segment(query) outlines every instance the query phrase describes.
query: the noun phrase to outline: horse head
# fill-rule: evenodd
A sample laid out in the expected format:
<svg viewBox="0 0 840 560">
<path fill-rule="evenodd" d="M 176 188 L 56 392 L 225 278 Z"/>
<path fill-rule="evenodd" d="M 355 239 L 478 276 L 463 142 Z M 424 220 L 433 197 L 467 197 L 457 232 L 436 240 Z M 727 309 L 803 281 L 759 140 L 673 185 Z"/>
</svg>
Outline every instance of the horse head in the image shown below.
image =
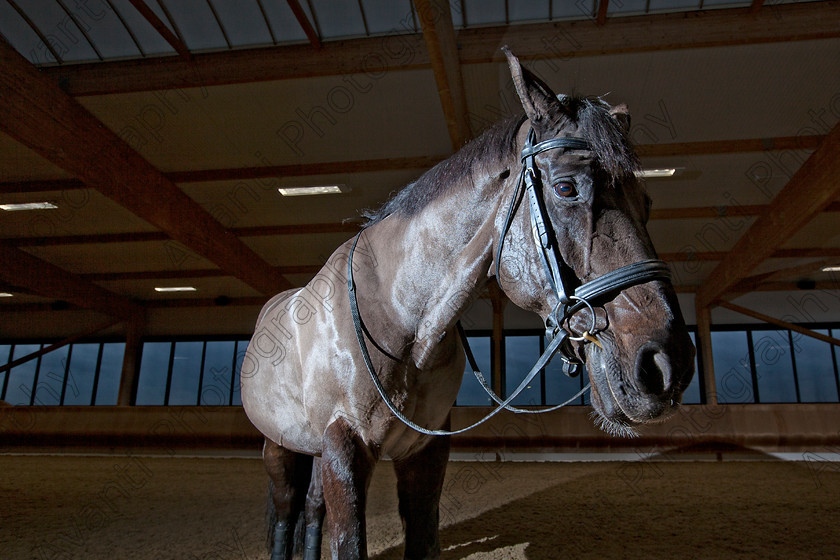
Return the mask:
<svg viewBox="0 0 840 560">
<path fill-rule="evenodd" d="M 600 99 L 559 97 L 506 50 L 513 80 L 531 129 L 523 150 L 520 186 L 535 191 L 513 202 L 500 237 L 496 273 L 504 292 L 514 304 L 539 314 L 547 324 L 549 336 L 564 336 L 561 356 L 574 370 L 575 362 L 584 363 L 591 382 L 593 404 L 602 428 L 612 433 L 631 435 L 635 426 L 669 416 L 677 407 L 693 373 L 694 347 L 691 343 L 666 266 L 658 260 L 646 229 L 651 201 L 634 173 L 640 167 L 628 139 L 629 115 L 625 106 L 612 107 Z"/>
</svg>

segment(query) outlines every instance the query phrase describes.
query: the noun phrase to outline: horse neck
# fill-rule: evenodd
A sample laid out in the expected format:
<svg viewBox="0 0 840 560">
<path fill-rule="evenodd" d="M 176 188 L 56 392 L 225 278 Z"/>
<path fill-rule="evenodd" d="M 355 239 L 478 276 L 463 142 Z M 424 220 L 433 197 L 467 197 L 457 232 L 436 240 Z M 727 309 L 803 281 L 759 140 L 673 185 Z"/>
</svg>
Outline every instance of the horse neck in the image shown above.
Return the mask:
<svg viewBox="0 0 840 560">
<path fill-rule="evenodd" d="M 387 263 L 389 277 L 385 278 L 383 273 L 378 280 L 380 292 L 389 294 L 382 304 L 393 308 L 385 313 L 397 319 L 404 347 L 409 347 L 414 363 L 421 369 L 429 362 L 438 344 L 472 302 L 481 294 L 487 283 L 493 263 L 493 251 L 499 232 L 499 209 L 511 195 L 518 172 L 510 167 L 519 164 L 512 153 L 508 161 L 499 161 L 488 164 L 475 164 L 472 173 L 465 173 L 459 184 L 454 184 L 414 216 L 408 217 L 393 215 L 378 224 L 376 239 L 371 241 L 380 262 Z"/>
</svg>

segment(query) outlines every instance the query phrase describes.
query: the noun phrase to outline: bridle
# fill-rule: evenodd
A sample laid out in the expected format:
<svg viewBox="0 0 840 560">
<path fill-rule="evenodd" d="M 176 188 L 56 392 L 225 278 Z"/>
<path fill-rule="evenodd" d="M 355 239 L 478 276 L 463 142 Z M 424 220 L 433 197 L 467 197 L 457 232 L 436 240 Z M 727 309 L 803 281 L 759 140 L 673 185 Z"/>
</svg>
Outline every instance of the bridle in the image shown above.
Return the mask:
<svg viewBox="0 0 840 560">
<path fill-rule="evenodd" d="M 547 212 L 541 189 L 541 176 L 535 160 L 536 155 L 552 149 L 575 150 L 591 150 L 590 143 L 581 138 L 573 137 L 552 138 L 535 144 L 536 134 L 531 127 L 521 154 L 522 171 L 500 236 L 495 263 L 497 281 L 502 289 L 501 261 L 504 242 L 519 204 L 523 185 L 529 201 L 531 231 L 552 290 L 558 301 L 546 319 L 546 339 L 550 341 L 557 337 L 562 338 L 557 350 L 564 363 L 563 372 L 572 377 L 580 373 L 582 363 L 575 353 L 570 342 L 597 343 L 596 335 L 610 326 L 608 316 L 604 310 L 605 325 L 600 328 L 597 324 L 597 316 L 595 309 L 614 299 L 621 291 L 634 286 L 656 280 L 671 282 L 671 271 L 664 261 L 653 259 L 638 262 L 618 268 L 591 281 L 572 288 L 570 278 L 577 280 L 573 271 L 562 259 L 554 230 Z M 573 315 L 585 309 L 589 311 L 591 318 L 590 327 L 581 333 L 574 333 L 570 324 Z"/>
<path fill-rule="evenodd" d="M 521 154 L 522 169 L 501 231 L 495 262 L 496 278 L 502 288 L 500 269 L 504 242 L 524 193 L 528 196 L 532 234 L 557 303 L 546 319 L 546 348 L 524 379 L 508 398 L 503 400 L 494 393 L 476 364 L 460 322 L 457 325 L 470 366 L 479 382 L 494 402 L 500 405 L 478 421 L 460 430 L 431 430 L 418 425 L 404 415 L 389 398 L 373 365 L 365 340 L 366 330 L 360 316 L 353 273 L 353 253 L 364 229 L 356 235 L 348 256 L 347 277 L 350 310 L 363 359 L 373 382 L 383 400 L 394 415 L 407 426 L 425 435 L 453 435 L 465 432 L 485 422 L 503 409 L 519 413 L 543 413 L 556 410 L 573 402 L 589 389 L 589 383 L 579 392 L 563 403 L 543 409 L 521 409 L 510 405 L 557 352 L 562 360 L 564 373 L 573 377 L 580 373 L 582 363 L 575 353 L 572 342 L 601 344 L 595 336 L 609 326 L 609 319 L 604 308 L 605 326 L 598 327 L 598 317 L 594 309 L 611 301 L 625 289 L 655 280 L 671 282 L 670 269 L 664 261 L 655 259 L 645 260 L 618 268 L 595 279 L 572 288 L 569 278 L 576 278 L 571 268 L 562 258 L 551 221 L 547 213 L 542 194 L 540 172 L 535 159 L 536 155 L 552 149 L 577 150 L 592 150 L 591 145 L 585 139 L 574 137 L 555 138 L 536 143 L 536 133 L 531 127 Z M 570 324 L 572 316 L 585 309 L 591 313 L 590 327 L 582 333 L 575 333 Z"/>
</svg>

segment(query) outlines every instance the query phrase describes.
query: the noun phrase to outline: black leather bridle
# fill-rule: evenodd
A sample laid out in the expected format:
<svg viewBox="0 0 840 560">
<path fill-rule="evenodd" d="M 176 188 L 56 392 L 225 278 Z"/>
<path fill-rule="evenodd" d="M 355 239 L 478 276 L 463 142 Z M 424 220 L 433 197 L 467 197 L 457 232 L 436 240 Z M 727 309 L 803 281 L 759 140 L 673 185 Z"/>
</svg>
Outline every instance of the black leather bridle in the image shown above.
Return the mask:
<svg viewBox="0 0 840 560">
<path fill-rule="evenodd" d="M 557 302 L 546 320 L 547 347 L 524 379 L 508 398 L 503 400 L 494 393 L 477 366 L 460 323 L 458 328 L 470 365 L 483 388 L 499 406 L 475 423 L 459 430 L 431 430 L 418 425 L 404 415 L 389 398 L 373 365 L 365 340 L 366 331 L 359 312 L 353 273 L 353 254 L 363 230 L 358 233 L 348 254 L 347 275 L 348 291 L 351 314 L 363 358 L 372 380 L 383 400 L 394 415 L 407 426 L 425 435 L 453 435 L 467 431 L 485 422 L 502 410 L 508 410 L 519 413 L 542 413 L 555 410 L 571 403 L 589 389 L 589 384 L 562 404 L 540 409 L 524 409 L 513 407 L 511 403 L 549 362 L 556 352 L 564 362 L 564 372 L 573 377 L 580 372 L 582 363 L 575 353 L 571 342 L 600 344 L 595 336 L 610 324 L 604 309 L 605 326 L 599 328 L 595 309 L 614 299 L 620 292 L 628 288 L 655 280 L 671 282 L 670 269 L 664 261 L 654 259 L 646 260 L 621 267 L 571 290 L 568 278 L 576 278 L 574 273 L 562 258 L 550 218 L 547 213 L 542 195 L 540 172 L 535 159 L 536 155 L 552 149 L 577 150 L 591 150 L 590 143 L 581 138 L 565 137 L 550 139 L 535 144 L 536 134 L 531 128 L 521 154 L 522 168 L 500 236 L 495 262 L 496 278 L 502 288 L 500 270 L 504 241 L 520 203 L 523 187 L 529 201 L 531 228 L 536 245 Z M 581 333 L 574 333 L 570 324 L 572 316 L 585 309 L 591 313 L 590 328 Z"/>
<path fill-rule="evenodd" d="M 671 282 L 671 272 L 666 262 L 654 259 L 646 260 L 621 267 L 575 288 L 570 287 L 569 278 L 577 279 L 571 268 L 562 259 L 554 230 L 546 210 L 541 187 L 541 175 L 535 159 L 536 155 L 552 149 L 575 150 L 591 150 L 590 144 L 585 139 L 574 137 L 564 137 L 551 139 L 535 144 L 536 134 L 531 128 L 521 154 L 522 171 L 507 214 L 498 245 L 495 264 L 497 281 L 503 290 L 500 268 L 505 238 L 520 202 L 521 191 L 523 186 L 529 201 L 530 219 L 533 237 L 550 285 L 557 299 L 557 303 L 546 319 L 546 339 L 550 341 L 558 336 L 562 339 L 557 350 L 564 363 L 564 373 L 573 377 L 580 373 L 582 363 L 575 353 L 570 342 L 597 343 L 597 334 L 609 326 L 609 319 L 604 310 L 604 326 L 598 327 L 595 309 L 614 299 L 622 291 L 630 287 L 656 280 Z M 590 327 L 582 333 L 574 333 L 570 325 L 571 317 L 585 309 L 589 310 L 591 319 Z"/>
</svg>

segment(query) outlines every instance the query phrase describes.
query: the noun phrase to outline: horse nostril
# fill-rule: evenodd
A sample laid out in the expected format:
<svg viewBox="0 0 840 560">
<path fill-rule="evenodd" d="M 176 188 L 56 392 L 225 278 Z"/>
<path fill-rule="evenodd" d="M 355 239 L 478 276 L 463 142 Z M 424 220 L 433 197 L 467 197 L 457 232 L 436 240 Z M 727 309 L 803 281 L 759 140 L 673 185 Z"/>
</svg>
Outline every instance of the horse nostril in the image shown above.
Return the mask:
<svg viewBox="0 0 840 560">
<path fill-rule="evenodd" d="M 636 368 L 636 379 L 639 384 L 639 388 L 649 394 L 656 395 L 661 395 L 671 388 L 671 363 L 669 357 L 657 346 L 646 346 L 640 352 Z"/>
</svg>

